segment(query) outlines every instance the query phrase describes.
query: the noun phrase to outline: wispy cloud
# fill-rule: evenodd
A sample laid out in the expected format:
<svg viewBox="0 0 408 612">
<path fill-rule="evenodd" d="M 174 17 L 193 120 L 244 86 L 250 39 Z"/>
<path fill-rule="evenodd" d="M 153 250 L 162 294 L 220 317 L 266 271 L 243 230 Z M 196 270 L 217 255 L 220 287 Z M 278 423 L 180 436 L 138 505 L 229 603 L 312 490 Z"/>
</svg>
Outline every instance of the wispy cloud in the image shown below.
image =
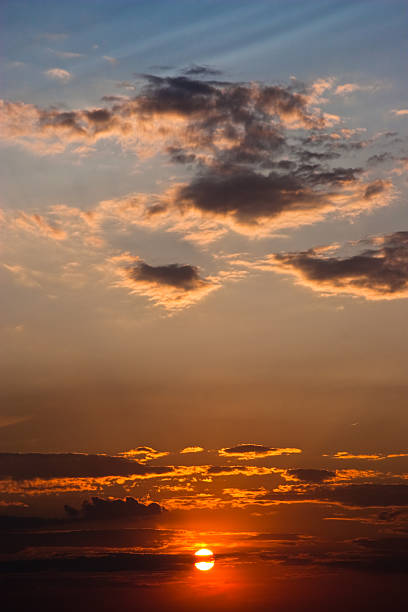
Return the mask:
<svg viewBox="0 0 408 612">
<path fill-rule="evenodd" d="M 50 48 L 47 50 L 54 55 L 61 58 L 66 59 L 76 59 L 82 57 L 84 57 L 84 54 L 76 52 L 62 51 L 57 50 Z"/>
<path fill-rule="evenodd" d="M 110 56 L 103 56 L 103 59 L 112 65 L 116 65 L 118 62 L 119 61 L 115 58 Z"/>
<path fill-rule="evenodd" d="M 58 68 L 53 68 L 45 71 L 44 74 L 49 77 L 55 80 L 58 80 L 63 82 L 67 82 L 72 78 L 72 74 L 68 71 L 64 69 Z"/>
<path fill-rule="evenodd" d="M 392 113 L 397 116 L 403 116 L 408 115 L 408 109 L 395 109 L 391 111 L 393 112 Z"/>
</svg>

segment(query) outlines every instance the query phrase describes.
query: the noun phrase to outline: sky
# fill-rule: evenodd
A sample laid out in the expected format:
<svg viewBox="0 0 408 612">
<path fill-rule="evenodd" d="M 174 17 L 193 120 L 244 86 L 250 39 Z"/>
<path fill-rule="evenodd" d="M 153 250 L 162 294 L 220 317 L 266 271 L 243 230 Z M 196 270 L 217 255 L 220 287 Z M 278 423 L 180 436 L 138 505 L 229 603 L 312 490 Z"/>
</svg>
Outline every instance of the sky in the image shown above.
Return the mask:
<svg viewBox="0 0 408 612">
<path fill-rule="evenodd" d="M 248 609 L 305 610 L 326 609 L 329 598 L 342 610 L 387 609 L 387 597 L 402 603 L 408 562 L 406 311 L 408 292 L 408 232 L 406 221 L 408 153 L 407 6 L 400 0 L 223 1 L 183 0 L 69 2 L 4 0 L 0 3 L 1 43 L 0 106 L 0 283 L 2 290 L 0 329 L 0 566 L 7 577 L 9 605 L 24 608 L 34 592 L 41 609 L 88 609 L 91 601 L 102 610 L 132 609 L 135 600 L 152 610 Z M 204 547 L 213 551 L 211 571 L 200 572 L 194 565 L 194 551 Z"/>
</svg>

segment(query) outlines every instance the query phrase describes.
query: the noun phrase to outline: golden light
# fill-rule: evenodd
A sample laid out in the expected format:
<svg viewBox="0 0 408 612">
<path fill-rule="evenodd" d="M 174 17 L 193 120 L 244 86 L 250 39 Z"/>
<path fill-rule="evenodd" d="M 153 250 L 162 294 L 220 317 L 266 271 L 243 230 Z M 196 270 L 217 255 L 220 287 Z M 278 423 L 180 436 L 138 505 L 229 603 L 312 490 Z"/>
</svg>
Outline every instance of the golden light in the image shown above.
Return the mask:
<svg viewBox="0 0 408 612">
<path fill-rule="evenodd" d="M 213 552 L 211 550 L 204 548 L 201 549 L 195 552 L 195 556 L 206 556 L 208 557 L 213 556 Z"/>
<path fill-rule="evenodd" d="M 212 569 L 214 565 L 214 561 L 202 561 L 200 562 L 196 562 L 195 565 L 196 568 L 201 571 L 207 571 Z"/>
</svg>

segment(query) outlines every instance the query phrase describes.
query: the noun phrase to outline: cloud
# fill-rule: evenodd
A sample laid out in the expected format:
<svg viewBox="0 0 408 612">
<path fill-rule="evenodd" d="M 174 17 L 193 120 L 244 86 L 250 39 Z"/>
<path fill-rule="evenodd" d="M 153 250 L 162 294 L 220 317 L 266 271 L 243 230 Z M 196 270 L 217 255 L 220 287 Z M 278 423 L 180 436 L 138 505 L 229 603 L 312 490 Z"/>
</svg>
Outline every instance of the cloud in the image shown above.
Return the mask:
<svg viewBox="0 0 408 612">
<path fill-rule="evenodd" d="M 199 65 L 193 64 L 187 68 L 183 69 L 183 74 L 187 76 L 203 77 L 208 76 L 216 76 L 222 74 L 222 71 L 211 67 L 206 65 Z"/>
<path fill-rule="evenodd" d="M 306 489 L 294 487 L 289 490 L 284 489 L 282 490 L 278 489 L 259 497 L 262 499 L 278 502 L 288 503 L 293 502 L 307 502 L 337 504 L 346 507 L 356 507 L 367 508 L 371 507 L 408 506 L 408 485 L 404 484 L 389 484 L 365 483 L 363 484 L 350 484 L 344 485 L 307 487 Z"/>
<path fill-rule="evenodd" d="M 220 283 L 215 279 L 201 277 L 198 268 L 190 265 L 172 264 L 153 266 L 141 261 L 134 266 L 126 268 L 119 268 L 118 273 L 123 279 L 116 285 L 130 289 L 130 292 L 146 296 L 155 304 L 163 307 L 170 311 L 189 307 L 220 287 Z"/>
<path fill-rule="evenodd" d="M 190 447 L 186 447 L 181 450 L 180 449 L 180 454 L 186 454 L 203 452 L 204 450 L 205 449 L 199 446 L 188 446 Z"/>
<path fill-rule="evenodd" d="M 177 165 L 188 165 L 191 178 L 182 182 L 175 181 L 159 194 L 130 194 L 121 201 L 139 199 L 140 205 L 126 210 L 113 200 L 111 210 L 97 206 L 93 212 L 97 218 L 117 216 L 122 222 L 177 232 L 190 241 L 206 244 L 231 231 L 250 236 L 267 236 L 279 229 L 316 223 L 330 216 L 350 217 L 390 204 L 395 194 L 390 180 L 372 178 L 362 166 L 343 166 L 333 163 L 339 156 L 361 150 L 374 144 L 380 136 L 359 140 L 359 128 L 332 130 L 341 121 L 339 117 L 324 112 L 317 104 L 323 91 L 332 89 L 333 80 L 317 82 L 308 87 L 294 82 L 288 85 L 207 81 L 187 76 L 163 77 L 143 74 L 135 85 L 129 84 L 137 93 L 132 97 L 109 96 L 104 98 L 105 107 L 67 110 L 38 107 L 20 102 L 2 102 L 3 139 L 41 154 L 58 154 L 68 149 L 75 155 L 91 152 L 90 146 L 101 140 L 112 139 L 143 159 L 161 152 Z M 205 67 L 196 66 L 189 69 L 202 74 Z"/>
<path fill-rule="evenodd" d="M 46 33 L 39 34 L 37 38 L 42 39 L 53 41 L 57 41 L 66 39 L 69 35 L 65 33 L 56 33 L 44 32 Z"/>
<path fill-rule="evenodd" d="M 158 553 L 127 553 L 121 552 L 94 556 L 69 556 L 15 559 L 0 560 L 0 571 L 5 574 L 7 573 L 20 574 L 20 572 L 51 572 L 88 573 L 101 572 L 107 573 L 116 572 L 143 572 L 147 573 L 158 572 L 162 583 L 164 572 L 185 571 L 192 568 L 192 559 L 190 554 Z"/>
<path fill-rule="evenodd" d="M 222 465 L 220 466 L 209 466 L 206 473 L 211 476 L 233 476 L 237 475 L 250 476 L 262 476 L 274 474 L 279 474 L 283 471 L 275 467 L 270 467 L 251 465 L 237 465 L 228 466 Z"/>
<path fill-rule="evenodd" d="M 356 297 L 362 297 L 368 300 L 388 300 L 408 297 L 408 232 L 401 231 L 383 236 L 379 236 L 358 242 L 355 246 L 360 248 L 361 252 L 355 255 L 342 257 L 333 255 L 331 249 L 328 255 L 321 250 L 312 248 L 307 251 L 283 253 L 273 255 L 270 260 L 271 268 L 278 272 L 294 276 L 298 284 L 308 287 L 325 295 L 337 295 L 346 294 Z"/>
<path fill-rule="evenodd" d="M 11 273 L 15 279 L 17 283 L 23 286 L 33 288 L 42 287 L 38 279 L 42 276 L 41 273 L 36 270 L 31 270 L 17 264 L 13 265 L 7 264 L 3 264 L 3 267 Z"/>
<path fill-rule="evenodd" d="M 356 453 L 358 454 L 351 453 L 347 451 L 337 451 L 332 457 L 335 459 L 352 460 L 350 459 L 367 460 L 373 460 L 375 461 L 388 459 L 393 458 L 408 457 L 408 453 L 400 453 L 382 454 L 376 453 L 372 454 Z"/>
<path fill-rule="evenodd" d="M 392 109 L 392 113 L 397 116 L 401 116 L 408 115 L 408 109 L 394 109 L 393 111 Z"/>
<path fill-rule="evenodd" d="M 337 86 L 334 93 L 337 95 L 345 96 L 353 93 L 359 91 L 372 91 L 377 87 L 368 85 L 363 85 L 356 83 L 345 83 L 345 84 Z"/>
<path fill-rule="evenodd" d="M 110 56 L 103 56 L 103 59 L 112 65 L 116 65 L 118 62 L 119 61 L 115 58 Z"/>
<path fill-rule="evenodd" d="M 329 480 L 333 480 L 336 476 L 336 472 L 331 471 L 323 469 L 307 469 L 300 468 L 296 469 L 290 469 L 285 472 L 289 477 L 293 477 L 294 479 L 310 483 L 320 483 Z"/>
<path fill-rule="evenodd" d="M 164 510 L 158 503 L 143 504 L 132 497 L 127 497 L 124 499 L 103 499 L 99 497 L 92 497 L 90 501 L 84 501 L 80 510 L 67 505 L 65 506 L 65 510 L 69 517 L 82 519 L 87 521 L 102 520 L 134 519 L 158 517 Z"/>
<path fill-rule="evenodd" d="M 53 79 L 66 82 L 70 80 L 72 78 L 72 74 L 68 71 L 64 69 L 58 68 L 52 68 L 54 69 L 49 69 L 44 72 L 45 75 Z"/>
<path fill-rule="evenodd" d="M 138 458 L 139 462 L 145 462 L 151 460 L 157 459 L 168 455 L 170 453 L 167 451 L 158 451 L 150 447 L 144 446 L 140 446 L 136 448 L 126 451 L 121 452 L 117 454 L 122 457 L 131 458 Z"/>
<path fill-rule="evenodd" d="M 105 455 L 96 455 L 81 453 L 0 453 L 0 479 L 10 478 L 17 481 L 35 479 L 71 478 L 117 476 L 146 475 L 168 473 L 170 468 L 158 466 L 154 467 L 142 465 L 135 461 L 127 458 Z"/>
<path fill-rule="evenodd" d="M 392 197 L 392 184 L 387 181 L 360 182 L 357 178 L 360 170 L 339 168 L 329 171 L 320 171 L 309 166 L 296 166 L 288 172 L 278 172 L 260 173 L 248 168 L 223 168 L 219 171 L 211 169 L 200 174 L 189 183 L 173 186 L 167 197 L 168 204 L 172 207 L 181 209 L 182 212 L 191 209 L 205 218 L 212 218 L 217 222 L 239 233 L 250 235 L 267 235 L 273 230 L 281 228 L 312 224 L 322 220 L 329 215 L 337 214 L 352 216 L 379 206 L 387 205 Z"/>
<path fill-rule="evenodd" d="M 42 216 L 38 214 L 30 214 L 23 212 L 21 212 L 15 221 L 16 226 L 34 234 L 39 234 L 58 240 L 65 240 L 67 237 L 67 233 L 62 229 L 51 224 Z"/>
<path fill-rule="evenodd" d="M 61 58 L 66 59 L 74 59 L 79 58 L 85 56 L 81 53 L 73 52 L 65 52 L 56 50 L 49 48 L 48 51 L 54 55 Z"/>
<path fill-rule="evenodd" d="M 258 444 L 240 444 L 233 447 L 222 448 L 218 452 L 220 456 L 229 457 L 236 457 L 243 460 L 262 458 L 266 457 L 301 453 L 302 451 L 296 448 L 274 448 Z"/>
<path fill-rule="evenodd" d="M 12 426 L 31 419 L 33 417 L 29 416 L 16 416 L 8 415 L 10 416 L 0 415 L 0 428 Z"/>
</svg>

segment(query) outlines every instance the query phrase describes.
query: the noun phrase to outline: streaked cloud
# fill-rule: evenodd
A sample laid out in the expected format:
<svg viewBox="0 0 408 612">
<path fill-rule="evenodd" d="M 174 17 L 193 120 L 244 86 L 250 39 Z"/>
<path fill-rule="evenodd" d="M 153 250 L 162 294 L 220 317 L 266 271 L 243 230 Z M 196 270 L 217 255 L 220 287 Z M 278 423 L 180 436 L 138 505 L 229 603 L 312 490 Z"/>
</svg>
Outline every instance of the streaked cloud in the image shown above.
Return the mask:
<svg viewBox="0 0 408 612">
<path fill-rule="evenodd" d="M 119 61 L 115 58 L 110 56 L 103 56 L 103 59 L 112 65 L 116 65 L 118 62 Z"/>
<path fill-rule="evenodd" d="M 137 458 L 139 462 L 145 462 L 151 460 L 158 459 L 162 457 L 166 456 L 170 453 L 167 451 L 159 451 L 147 446 L 139 446 L 139 447 L 126 451 L 118 453 L 118 456 L 129 458 Z"/>
<path fill-rule="evenodd" d="M 275 448 L 258 444 L 252 444 L 244 443 L 246 444 L 241 444 L 231 447 L 222 448 L 218 452 L 220 456 L 229 457 L 235 457 L 244 460 L 249 460 L 274 456 L 296 454 L 303 452 L 297 448 Z"/>
<path fill-rule="evenodd" d="M 84 54 L 75 52 L 63 51 L 61 51 L 49 48 L 48 51 L 54 55 L 61 58 L 66 59 L 76 59 L 82 57 L 84 57 Z"/>
<path fill-rule="evenodd" d="M 42 216 L 36 213 L 32 214 L 21 212 L 14 222 L 20 228 L 34 234 L 40 234 L 58 240 L 65 240 L 67 236 L 66 232 L 62 229 L 51 224 Z"/>
<path fill-rule="evenodd" d="M 373 454 L 365 453 L 351 453 L 347 451 L 339 451 L 331 456 L 335 459 L 354 460 L 352 459 L 365 460 L 371 460 L 378 461 L 395 458 L 408 457 L 408 453 L 391 453 L 387 454 L 371 453 Z"/>
</svg>

